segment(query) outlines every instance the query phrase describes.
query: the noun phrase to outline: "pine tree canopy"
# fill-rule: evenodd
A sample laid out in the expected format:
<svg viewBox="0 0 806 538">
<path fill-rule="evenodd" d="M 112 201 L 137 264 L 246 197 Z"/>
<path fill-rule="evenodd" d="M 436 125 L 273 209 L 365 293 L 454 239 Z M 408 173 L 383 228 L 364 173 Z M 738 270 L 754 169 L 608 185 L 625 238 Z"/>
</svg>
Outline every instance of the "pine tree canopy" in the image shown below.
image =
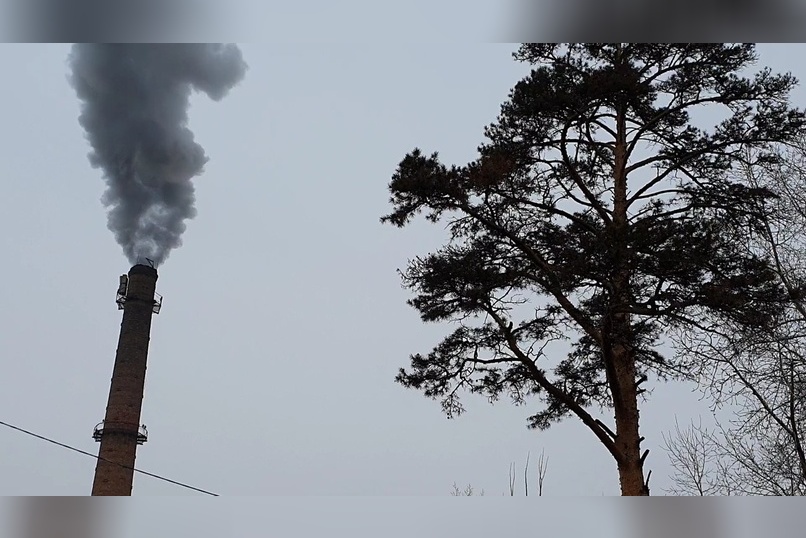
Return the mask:
<svg viewBox="0 0 806 538">
<path fill-rule="evenodd" d="M 458 395 L 464 391 L 484 395 L 492 401 L 504 395 L 519 404 L 534 396 L 542 403 L 529 424 L 542 429 L 574 413 L 606 443 L 618 434 L 601 430 L 588 411 L 591 406 L 619 409 L 625 405 L 623 363 L 636 387 L 648 376 L 667 379 L 685 375 L 684 364 L 657 351 L 665 335 L 674 330 L 707 330 L 724 325 L 752 331 L 772 322 L 785 299 L 767 258 L 742 247 L 758 229 L 760 213 L 773 193 L 746 185 L 735 171 L 740 167 L 774 163 L 777 148 L 799 137 L 806 128 L 806 114 L 790 105 L 789 94 L 798 82 L 790 75 L 757 68 L 754 44 L 573 44 L 522 44 L 514 57 L 533 66 L 530 74 L 514 86 L 473 162 L 460 166 L 441 163 L 438 154 L 415 149 L 403 158 L 389 183 L 392 210 L 380 220 L 402 228 L 418 215 L 447 225 L 451 239 L 439 250 L 414 258 L 403 272 L 403 283 L 413 294 L 409 302 L 426 322 L 452 322 L 450 333 L 430 352 L 410 356 L 410 367 L 400 370 L 395 380 L 440 401 L 449 417 L 464 411 Z"/>
</svg>

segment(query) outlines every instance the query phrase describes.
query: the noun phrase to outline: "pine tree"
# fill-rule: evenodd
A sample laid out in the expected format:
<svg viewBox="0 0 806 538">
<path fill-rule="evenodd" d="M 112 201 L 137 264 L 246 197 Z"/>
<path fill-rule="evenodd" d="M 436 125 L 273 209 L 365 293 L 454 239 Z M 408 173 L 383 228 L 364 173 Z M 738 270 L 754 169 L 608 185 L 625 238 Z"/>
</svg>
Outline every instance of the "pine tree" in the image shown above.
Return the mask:
<svg viewBox="0 0 806 538">
<path fill-rule="evenodd" d="M 775 147 L 794 139 L 806 129 L 806 114 L 789 105 L 789 93 L 798 82 L 789 74 L 773 74 L 768 68 L 746 76 L 757 59 L 754 44 L 522 44 L 514 58 L 532 64 L 532 72 L 515 86 L 472 163 L 448 166 L 417 148 L 403 158 L 390 183 L 392 211 L 380 220 L 402 228 L 421 212 L 432 222 L 447 222 L 451 239 L 441 249 L 412 260 L 402 274 L 404 285 L 414 293 L 410 303 L 426 322 L 456 322 L 456 327 L 429 353 L 411 355 L 409 369 L 400 369 L 395 381 L 439 400 L 449 417 L 462 412 L 461 390 L 482 394 L 494 401 L 504 394 L 519 404 L 534 396 L 544 404 L 529 420 L 530 427 L 545 429 L 568 416 L 577 416 L 616 459 L 622 495 L 649 494 L 639 431 L 639 399 L 646 379 L 678 379 L 687 375 L 686 364 L 657 351 L 661 338 L 670 331 L 708 331 L 724 322 L 748 331 L 763 329 L 777 315 L 785 298 L 767 259 L 739 246 L 759 224 L 759 210 L 771 192 L 742 183 L 735 169 L 775 161 Z M 613 410 L 612 428 L 590 414 L 595 407 Z M 721 115 L 721 120 L 705 123 L 704 118 Z M 742 161 L 750 153 L 757 161 Z"/>
</svg>

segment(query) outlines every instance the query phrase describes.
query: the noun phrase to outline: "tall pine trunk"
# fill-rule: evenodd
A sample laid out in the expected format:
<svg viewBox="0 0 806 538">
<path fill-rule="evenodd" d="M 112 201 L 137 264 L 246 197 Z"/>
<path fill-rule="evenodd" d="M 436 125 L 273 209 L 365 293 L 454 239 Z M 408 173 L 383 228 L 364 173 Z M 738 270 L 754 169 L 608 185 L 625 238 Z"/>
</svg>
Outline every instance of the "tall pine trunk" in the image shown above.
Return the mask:
<svg viewBox="0 0 806 538">
<path fill-rule="evenodd" d="M 626 173 L 627 163 L 627 151 L 625 106 L 620 104 L 616 114 L 616 134 L 614 162 L 613 218 L 612 222 L 614 271 L 611 280 L 611 294 L 609 307 L 603 326 L 604 359 L 608 364 L 606 372 L 614 403 L 616 434 L 617 464 L 622 495 L 648 495 L 649 491 L 644 478 L 640 444 L 637 392 L 636 358 L 632 341 L 632 327 L 629 309 L 631 298 L 630 282 L 631 278 L 631 264 L 629 252 L 628 190 Z"/>
<path fill-rule="evenodd" d="M 614 391 L 615 411 L 616 434 L 615 443 L 619 458 L 617 464 L 622 495 L 648 495 L 649 491 L 645 483 L 641 457 L 635 361 L 635 357 L 628 343 L 619 342 L 625 335 L 629 337 L 630 323 L 628 314 L 617 314 L 614 319 L 613 330 L 614 340 L 611 353 L 612 373 L 611 387 Z"/>
</svg>

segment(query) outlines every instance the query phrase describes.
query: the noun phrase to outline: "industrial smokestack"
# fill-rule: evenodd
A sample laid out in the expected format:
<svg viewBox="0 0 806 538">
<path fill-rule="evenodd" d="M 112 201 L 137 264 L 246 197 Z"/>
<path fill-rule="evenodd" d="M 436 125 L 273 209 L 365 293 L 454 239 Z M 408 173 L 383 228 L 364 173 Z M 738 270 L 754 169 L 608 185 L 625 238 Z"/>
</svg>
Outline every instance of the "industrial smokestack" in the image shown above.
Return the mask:
<svg viewBox="0 0 806 538">
<path fill-rule="evenodd" d="M 99 455 L 92 490 L 92 496 L 131 496 L 135 459 L 137 446 L 147 440 L 147 430 L 140 424 L 152 314 L 160 312 L 161 298 L 155 292 L 158 275 L 153 265 L 137 264 L 130 269 L 128 276 L 123 275 L 118 290 L 117 305 L 124 311 L 104 422 L 96 426 L 93 436 L 100 444 Z"/>
</svg>

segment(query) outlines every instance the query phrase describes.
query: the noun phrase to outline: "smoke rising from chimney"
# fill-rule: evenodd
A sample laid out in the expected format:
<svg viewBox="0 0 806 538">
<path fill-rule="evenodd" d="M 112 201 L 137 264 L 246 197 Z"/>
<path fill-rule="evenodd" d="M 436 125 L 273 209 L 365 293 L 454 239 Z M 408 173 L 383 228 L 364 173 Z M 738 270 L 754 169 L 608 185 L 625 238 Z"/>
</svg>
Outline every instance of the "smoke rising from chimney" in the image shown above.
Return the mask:
<svg viewBox="0 0 806 538">
<path fill-rule="evenodd" d="M 213 100 L 219 100 L 245 76 L 246 66 L 239 48 L 232 44 L 74 44 L 68 60 L 72 70 L 70 81 L 83 104 L 79 119 L 92 149 L 89 158 L 93 167 L 102 169 L 108 187 L 101 200 L 108 209 L 108 225 L 132 265 L 148 257 L 158 265 L 165 261 L 171 250 L 181 245 L 181 236 L 186 227 L 185 221 L 196 216 L 193 177 L 199 175 L 208 159 L 187 125 L 189 98 L 193 90 L 205 92 Z"/>
</svg>

